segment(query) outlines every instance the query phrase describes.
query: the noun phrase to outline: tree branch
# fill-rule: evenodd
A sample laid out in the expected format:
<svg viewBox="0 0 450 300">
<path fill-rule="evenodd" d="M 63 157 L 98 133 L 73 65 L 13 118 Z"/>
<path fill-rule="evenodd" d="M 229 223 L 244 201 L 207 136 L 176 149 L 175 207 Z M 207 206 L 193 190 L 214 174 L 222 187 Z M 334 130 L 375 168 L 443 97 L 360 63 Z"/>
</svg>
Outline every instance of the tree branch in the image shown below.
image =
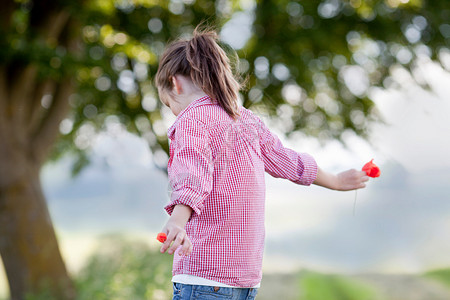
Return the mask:
<svg viewBox="0 0 450 300">
<path fill-rule="evenodd" d="M 46 42 L 52 44 L 57 44 L 61 34 L 66 26 L 71 15 L 70 10 L 67 3 L 63 1 L 46 0 L 42 0 L 33 5 L 30 16 L 30 27 L 36 30 L 39 36 Z"/>
<path fill-rule="evenodd" d="M 28 64 L 21 73 L 17 74 L 16 79 L 12 84 L 9 103 L 9 107 L 12 118 L 13 130 L 17 137 L 21 143 L 26 143 L 26 119 L 28 108 L 29 103 L 32 98 L 32 93 L 34 92 L 36 83 L 36 78 L 38 67 L 34 64 Z"/>
<path fill-rule="evenodd" d="M 68 112 L 70 107 L 68 99 L 74 90 L 74 86 L 70 78 L 66 78 L 61 81 L 56 88 L 52 104 L 48 111 L 48 113 L 42 121 L 37 132 L 33 135 L 30 148 L 30 155 L 38 162 L 43 163 L 45 160 L 54 142 L 59 134 L 59 123 L 61 122 Z"/>
<path fill-rule="evenodd" d="M 55 92 L 56 85 L 55 81 L 51 79 L 46 79 L 48 80 L 42 82 L 38 84 L 35 90 L 34 96 L 28 108 L 28 130 L 29 136 L 32 136 L 36 131 L 47 111 L 47 110 L 43 108 L 42 103 L 42 99 L 44 95 L 50 95 L 52 98 Z"/>
<path fill-rule="evenodd" d="M 49 17 L 47 25 L 45 27 L 47 28 L 46 39 L 54 40 L 56 41 L 59 37 L 64 28 L 68 22 L 68 21 L 70 17 L 70 13 L 66 10 L 62 10 L 58 12 L 56 12 L 51 16 Z"/>
<path fill-rule="evenodd" d="M 0 114 L 2 115 L 6 115 L 6 110 L 8 101 L 7 74 L 6 75 L 7 70 L 6 66 L 2 65 L 4 66 L 0 66 Z"/>
<path fill-rule="evenodd" d="M 7 86 L 6 73 L 6 67 L 4 66 L 0 66 L 0 136 L 3 136 L 3 134 L 6 130 L 6 118 L 7 114 L 6 110 L 7 108 L 8 94 Z"/>
<path fill-rule="evenodd" d="M 0 27 L 5 30 L 9 28 L 11 21 L 11 17 L 14 10 L 15 3 L 14 2 L 16 1 L 7 0 L 1 2 L 0 17 Z"/>
</svg>

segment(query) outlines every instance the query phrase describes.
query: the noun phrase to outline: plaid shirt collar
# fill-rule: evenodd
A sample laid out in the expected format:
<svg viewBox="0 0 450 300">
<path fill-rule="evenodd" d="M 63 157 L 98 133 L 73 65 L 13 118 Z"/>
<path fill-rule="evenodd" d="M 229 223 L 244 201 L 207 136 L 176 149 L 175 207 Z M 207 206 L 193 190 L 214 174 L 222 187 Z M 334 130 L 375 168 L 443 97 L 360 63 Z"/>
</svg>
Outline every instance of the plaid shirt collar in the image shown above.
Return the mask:
<svg viewBox="0 0 450 300">
<path fill-rule="evenodd" d="M 185 113 L 191 110 L 196 107 L 204 105 L 212 105 L 213 103 L 211 99 L 208 95 L 205 96 L 200 98 L 193 101 L 183 110 L 179 113 L 174 122 L 169 128 L 167 132 L 168 139 L 172 139 L 175 132 L 176 126 L 179 121 Z"/>
</svg>

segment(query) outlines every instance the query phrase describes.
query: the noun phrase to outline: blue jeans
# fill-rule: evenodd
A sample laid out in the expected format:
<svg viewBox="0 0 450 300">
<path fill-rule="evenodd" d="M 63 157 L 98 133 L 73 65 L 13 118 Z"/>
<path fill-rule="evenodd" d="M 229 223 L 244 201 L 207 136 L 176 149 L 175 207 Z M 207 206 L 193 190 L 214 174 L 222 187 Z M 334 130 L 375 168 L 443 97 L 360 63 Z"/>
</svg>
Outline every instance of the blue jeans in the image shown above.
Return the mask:
<svg viewBox="0 0 450 300">
<path fill-rule="evenodd" d="M 208 286 L 194 285 L 190 285 L 178 283 L 173 283 L 173 289 L 174 293 L 173 300 L 209 300 L 218 299 L 241 300 L 252 300 L 256 298 L 257 292 L 257 288 L 238 288 L 218 287 Z"/>
</svg>

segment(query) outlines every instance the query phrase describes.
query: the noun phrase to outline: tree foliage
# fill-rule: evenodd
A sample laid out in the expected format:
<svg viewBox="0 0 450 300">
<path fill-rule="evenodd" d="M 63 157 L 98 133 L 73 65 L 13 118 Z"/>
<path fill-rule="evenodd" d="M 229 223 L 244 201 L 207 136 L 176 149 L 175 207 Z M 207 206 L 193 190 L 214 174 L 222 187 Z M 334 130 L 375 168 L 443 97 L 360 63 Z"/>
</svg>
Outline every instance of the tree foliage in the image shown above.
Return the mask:
<svg viewBox="0 0 450 300">
<path fill-rule="evenodd" d="M 445 1 L 399 0 L 337 0 L 315 1 L 261 0 L 243 10 L 239 5 L 246 1 L 197 1 L 93 0 L 89 1 L 45 1 L 41 2 L 23 1 L 14 2 L 11 28 L 2 35 L 1 59 L 3 63 L 26 64 L 32 63 L 38 66 L 39 77 L 58 79 L 70 74 L 77 81 L 77 91 L 70 97 L 71 113 L 61 124 L 62 138 L 54 154 L 60 154 L 69 149 L 81 155 L 88 148 L 93 134 L 108 125 L 119 121 L 131 131 L 142 135 L 157 154 L 160 149 L 168 150 L 161 120 L 165 117 L 152 82 L 157 67 L 158 58 L 167 42 L 179 37 L 189 36 L 196 25 L 205 20 L 219 29 L 237 11 L 244 11 L 248 18 L 253 19 L 252 35 L 244 48 L 238 51 L 241 58 L 240 71 L 249 78 L 247 89 L 243 93 L 243 102 L 246 107 L 256 106 L 272 115 L 279 115 L 283 120 L 282 127 L 286 133 L 301 131 L 324 139 L 341 137 L 343 132 L 350 130 L 360 135 L 366 135 L 368 121 L 377 118 L 370 96 L 370 86 L 389 86 L 389 67 L 398 64 L 412 72 L 416 56 L 425 55 L 437 60 L 440 51 L 448 46 L 449 25 L 445 23 L 450 14 Z M 65 37 L 79 36 L 70 46 L 64 39 L 56 40 L 50 36 L 43 39 L 39 33 L 45 9 L 55 10 L 62 6 L 73 21 L 69 27 L 57 29 L 66 31 Z M 43 95 L 42 106 L 49 105 L 52 96 Z M 80 159 L 80 167 L 88 160 Z"/>
<path fill-rule="evenodd" d="M 267 99 L 273 99 L 270 112 L 282 114 L 293 121 L 285 123 L 287 133 L 298 130 L 324 138 L 339 138 L 344 131 L 349 129 L 362 136 L 366 136 L 369 122 L 377 117 L 371 97 L 370 87 L 389 87 L 390 67 L 401 66 L 414 74 L 415 65 L 418 57 L 425 56 L 437 60 L 440 52 L 448 51 L 450 32 L 448 21 L 450 14 L 446 1 L 354 0 L 296 1 L 282 1 L 262 0 L 257 2 L 254 25 L 254 35 L 244 51 L 250 64 L 250 69 L 254 76 L 252 82 L 255 97 L 248 97 L 247 104 L 263 95 L 261 103 L 267 104 Z M 419 84 L 426 85 L 419 77 Z"/>
</svg>

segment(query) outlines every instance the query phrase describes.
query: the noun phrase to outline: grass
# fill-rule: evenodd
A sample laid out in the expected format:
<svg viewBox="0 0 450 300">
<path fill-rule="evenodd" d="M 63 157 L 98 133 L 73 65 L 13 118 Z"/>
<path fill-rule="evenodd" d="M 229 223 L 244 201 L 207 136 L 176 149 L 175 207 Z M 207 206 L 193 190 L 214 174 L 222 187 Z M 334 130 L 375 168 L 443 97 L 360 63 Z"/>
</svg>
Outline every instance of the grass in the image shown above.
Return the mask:
<svg viewBox="0 0 450 300">
<path fill-rule="evenodd" d="M 446 268 L 444 269 L 439 269 L 431 271 L 428 272 L 424 274 L 425 276 L 439 281 L 443 283 L 448 287 L 450 287 L 450 268 Z"/>
<path fill-rule="evenodd" d="M 171 275 L 172 257 L 168 255 L 161 255 L 156 249 L 152 249 L 146 244 L 139 241 L 126 239 L 122 236 L 110 236 L 102 239 L 99 244 L 100 246 L 88 260 L 84 268 L 73 277 L 77 292 L 77 300 L 120 300 L 124 299 L 137 300 L 145 299 L 164 300 L 172 298 L 171 281 Z M 323 274 L 310 271 L 300 272 L 298 279 L 293 279 L 291 287 L 300 290 L 300 296 L 297 300 L 376 300 L 381 299 L 377 291 L 371 286 L 356 279 L 347 277 L 343 275 Z M 450 288 L 450 268 L 427 272 L 422 276 L 441 282 Z M 29 295 L 24 300 L 53 300 L 49 294 Z M 261 294 L 261 298 L 265 299 L 268 297 Z"/>
<path fill-rule="evenodd" d="M 172 257 L 167 255 L 161 255 L 158 251 L 151 249 L 144 243 L 135 241 L 131 242 L 121 237 L 111 237 L 106 239 L 101 243 L 102 247 L 88 261 L 85 268 L 80 272 L 76 278 L 76 285 L 78 293 L 77 300 L 89 300 L 94 299 L 98 300 L 133 299 L 137 300 L 142 299 L 153 299 L 158 300 L 171 299 L 172 292 L 171 287 L 171 277 Z"/>
<path fill-rule="evenodd" d="M 171 276 L 172 260 L 172 256 L 166 255 L 162 255 L 156 250 L 151 248 L 146 244 L 135 240 L 131 241 L 121 236 L 110 236 L 102 238 L 99 244 L 101 246 L 88 260 L 84 268 L 77 274 L 73 278 L 77 292 L 77 300 L 121 300 L 125 299 L 134 300 L 161 300 L 172 299 Z M 39 295 L 27 295 L 24 300 L 57 300 L 44 291 Z"/>
<path fill-rule="evenodd" d="M 312 272 L 307 272 L 300 277 L 300 289 L 302 295 L 300 299 L 305 300 L 372 300 L 379 299 L 375 290 L 369 286 L 352 279 L 349 279 L 339 275 L 329 275 Z"/>
</svg>

